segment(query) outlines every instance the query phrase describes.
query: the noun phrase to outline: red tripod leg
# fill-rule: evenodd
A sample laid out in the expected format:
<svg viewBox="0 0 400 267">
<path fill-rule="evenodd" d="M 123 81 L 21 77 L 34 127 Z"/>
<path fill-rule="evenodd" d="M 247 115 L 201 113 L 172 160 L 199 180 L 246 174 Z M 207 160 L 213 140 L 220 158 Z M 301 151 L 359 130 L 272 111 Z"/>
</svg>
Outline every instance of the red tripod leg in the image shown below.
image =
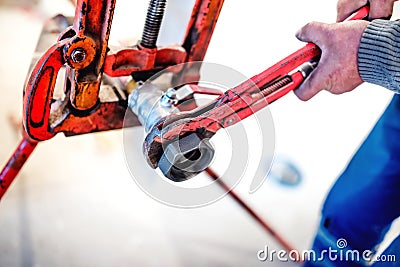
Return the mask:
<svg viewBox="0 0 400 267">
<path fill-rule="evenodd" d="M 300 251 L 296 249 L 287 241 L 262 218 L 237 194 L 226 184 L 224 183 L 212 169 L 206 167 L 205 172 L 223 188 L 235 201 L 238 204 L 269 234 L 289 253 L 296 251 Z M 300 258 L 298 262 L 303 262 Z"/>
<path fill-rule="evenodd" d="M 23 139 L 21 140 L 13 154 L 10 158 L 7 163 L 2 170 L 0 174 L 0 201 L 3 196 L 23 166 L 26 161 L 29 157 L 35 148 L 38 142 L 29 138 L 28 136 L 24 135 Z"/>
</svg>

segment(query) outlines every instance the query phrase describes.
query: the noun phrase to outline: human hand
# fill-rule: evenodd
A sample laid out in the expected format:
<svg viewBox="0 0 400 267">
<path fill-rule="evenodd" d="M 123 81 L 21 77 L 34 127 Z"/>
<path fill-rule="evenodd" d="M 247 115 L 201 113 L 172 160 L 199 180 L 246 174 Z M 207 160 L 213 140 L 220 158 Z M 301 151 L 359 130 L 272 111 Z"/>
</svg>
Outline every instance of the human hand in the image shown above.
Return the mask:
<svg viewBox="0 0 400 267">
<path fill-rule="evenodd" d="M 314 22 L 309 23 L 297 32 L 296 37 L 301 41 L 314 43 L 321 49 L 322 53 L 317 67 L 294 93 L 302 100 L 307 101 L 323 89 L 335 94 L 339 94 L 350 91 L 362 83 L 362 80 L 359 74 L 357 64 L 357 57 L 360 41 L 363 33 L 369 22 L 365 21 L 350 21 L 346 22 L 330 24 Z"/>
<path fill-rule="evenodd" d="M 368 4 L 368 2 L 370 7 L 369 20 L 381 18 L 390 18 L 392 14 L 394 2 L 398 0 L 338 0 L 337 7 L 337 22 L 343 21 L 353 13 L 360 8 Z"/>
</svg>

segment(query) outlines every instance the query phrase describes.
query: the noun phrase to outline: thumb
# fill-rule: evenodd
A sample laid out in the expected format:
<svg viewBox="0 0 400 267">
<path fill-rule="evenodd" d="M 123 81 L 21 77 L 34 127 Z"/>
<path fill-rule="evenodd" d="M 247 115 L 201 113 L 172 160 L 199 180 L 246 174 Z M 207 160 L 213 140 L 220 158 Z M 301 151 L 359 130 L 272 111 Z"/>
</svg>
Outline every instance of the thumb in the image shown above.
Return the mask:
<svg viewBox="0 0 400 267">
<path fill-rule="evenodd" d="M 319 45 L 324 43 L 326 38 L 326 36 L 327 24 L 319 22 L 310 22 L 301 28 L 296 34 L 296 38 L 304 42 L 310 42 L 314 43 L 319 46 Z"/>
</svg>

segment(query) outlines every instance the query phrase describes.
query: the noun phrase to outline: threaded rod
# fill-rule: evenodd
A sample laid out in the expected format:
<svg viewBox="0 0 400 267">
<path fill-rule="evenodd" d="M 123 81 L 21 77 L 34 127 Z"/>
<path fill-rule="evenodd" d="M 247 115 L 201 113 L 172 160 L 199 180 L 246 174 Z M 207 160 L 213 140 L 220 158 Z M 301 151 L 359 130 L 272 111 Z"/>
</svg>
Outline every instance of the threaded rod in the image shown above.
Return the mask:
<svg viewBox="0 0 400 267">
<path fill-rule="evenodd" d="M 165 10 L 167 0 L 150 0 L 148 9 L 144 28 L 140 45 L 147 48 L 155 48 L 159 34 L 160 29 Z"/>
</svg>

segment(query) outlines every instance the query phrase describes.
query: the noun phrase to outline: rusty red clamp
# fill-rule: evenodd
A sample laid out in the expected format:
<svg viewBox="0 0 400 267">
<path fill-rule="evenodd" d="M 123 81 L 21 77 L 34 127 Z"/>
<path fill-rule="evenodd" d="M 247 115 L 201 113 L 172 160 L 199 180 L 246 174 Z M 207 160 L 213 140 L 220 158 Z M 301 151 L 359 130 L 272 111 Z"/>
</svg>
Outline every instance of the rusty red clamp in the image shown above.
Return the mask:
<svg viewBox="0 0 400 267">
<path fill-rule="evenodd" d="M 161 24 L 162 16 L 154 19 L 153 13 L 148 13 L 141 42 L 131 47 L 123 47 L 114 52 L 109 51 L 108 42 L 116 0 L 77 0 L 73 25 L 65 30 L 59 37 L 57 43 L 47 50 L 36 64 L 25 87 L 23 109 L 23 122 L 26 133 L 17 149 L 0 174 L 0 199 L 19 171 L 23 164 L 10 164 L 16 157 L 18 162 L 24 162 L 30 154 L 38 141 L 47 140 L 61 132 L 68 136 L 122 128 L 127 110 L 127 98 L 128 94 L 124 88 L 111 89 L 114 97 L 109 99 L 102 97 L 100 92 L 105 73 L 110 77 L 130 75 L 139 80 L 145 80 L 155 73 L 169 66 L 184 62 L 197 61 L 203 60 L 205 54 L 223 4 L 224 0 L 196 0 L 191 15 L 182 44 L 163 47 L 156 47 L 158 31 Z M 57 76 L 63 66 L 67 67 L 64 88 L 64 97 L 58 99 L 54 97 Z M 155 7 L 164 9 L 166 0 L 150 0 L 149 11 Z M 135 117 L 131 116 L 130 120 L 124 122 L 126 126 L 140 125 Z M 156 10 L 156 14 L 163 14 L 164 10 Z M 27 147 L 33 147 L 22 154 Z M 35 144 L 34 146 L 28 146 L 24 144 Z"/>
<path fill-rule="evenodd" d="M 126 108 L 126 92 L 116 101 L 103 101 L 100 96 L 100 88 L 103 76 L 103 72 L 109 76 L 114 77 L 133 75 L 141 80 L 145 80 L 156 72 L 170 66 L 185 62 L 198 61 L 203 59 L 220 11 L 223 0 L 197 0 L 194 6 L 191 19 L 188 26 L 186 36 L 182 45 L 172 45 L 164 47 L 157 47 L 156 43 L 165 5 L 166 0 L 151 0 L 149 10 L 156 13 L 149 13 L 146 21 L 142 39 L 138 44 L 131 47 L 121 47 L 116 51 L 109 51 L 108 42 L 116 0 L 78 0 L 73 25 L 64 31 L 59 37 L 59 41 L 42 56 L 32 72 L 24 94 L 24 126 L 30 138 L 39 141 L 50 139 L 59 132 L 63 132 L 67 135 L 73 135 L 121 128 Z M 57 76 L 62 66 L 66 66 L 65 99 L 54 99 L 53 95 Z"/>
<path fill-rule="evenodd" d="M 316 65 L 321 52 L 315 44 L 310 43 L 303 47 L 259 74 L 229 90 L 209 104 L 198 108 L 192 111 L 173 114 L 163 119 L 151 129 L 144 142 L 144 150 L 147 161 L 154 168 L 159 167 L 165 176 L 174 181 L 183 181 L 192 177 L 207 168 L 210 161 L 209 153 L 205 153 L 207 157 L 203 160 L 191 161 L 195 164 L 199 164 L 194 172 L 188 172 L 187 168 L 180 172 L 178 167 L 174 166 L 175 162 L 165 160 L 165 151 L 178 151 L 180 140 L 184 140 L 187 155 L 189 150 L 199 159 L 199 140 L 206 140 L 210 138 L 219 130 L 233 125 L 244 119 L 270 104 L 298 87 L 311 72 Z M 346 20 L 357 20 L 367 18 L 370 8 L 366 6 L 360 9 Z M 189 160 L 183 162 L 186 156 L 182 155 L 177 162 L 187 166 Z M 187 147 L 188 142 L 193 142 L 192 147 Z M 208 147 L 201 147 L 205 152 Z"/>
</svg>

